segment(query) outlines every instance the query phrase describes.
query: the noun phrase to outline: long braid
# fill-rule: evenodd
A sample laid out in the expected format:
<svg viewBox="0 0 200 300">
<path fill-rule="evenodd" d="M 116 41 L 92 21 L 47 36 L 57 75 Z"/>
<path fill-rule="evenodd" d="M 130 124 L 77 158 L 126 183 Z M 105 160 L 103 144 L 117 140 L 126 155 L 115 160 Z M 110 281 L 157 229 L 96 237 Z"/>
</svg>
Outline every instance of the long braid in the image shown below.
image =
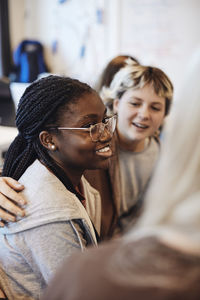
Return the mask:
<svg viewBox="0 0 200 300">
<path fill-rule="evenodd" d="M 45 148 L 40 144 L 39 137 L 39 133 L 46 128 L 47 124 L 58 125 L 63 106 L 70 102 L 74 101 L 87 93 L 92 93 L 95 91 L 86 84 L 74 79 L 56 76 L 49 76 L 47 77 L 35 82 L 28 87 L 21 98 L 16 115 L 16 124 L 19 131 L 19 135 L 15 139 L 9 148 L 6 157 L 3 170 L 3 176 L 9 176 L 18 180 L 29 166 L 31 165 L 36 158 L 40 159 L 72 192 L 76 193 L 72 185 L 64 172 L 54 161 L 50 156 Z"/>
<path fill-rule="evenodd" d="M 21 175 L 18 176 L 18 173 L 23 174 L 26 169 L 26 164 L 24 164 L 24 160 L 29 165 L 37 158 L 36 154 L 30 142 L 27 144 L 25 139 L 19 134 L 15 139 L 9 148 L 7 153 L 6 155 L 5 164 L 4 162 L 3 176 L 11 176 L 16 179 L 19 179 Z M 12 160 L 12 157 L 14 158 L 16 159 Z"/>
</svg>

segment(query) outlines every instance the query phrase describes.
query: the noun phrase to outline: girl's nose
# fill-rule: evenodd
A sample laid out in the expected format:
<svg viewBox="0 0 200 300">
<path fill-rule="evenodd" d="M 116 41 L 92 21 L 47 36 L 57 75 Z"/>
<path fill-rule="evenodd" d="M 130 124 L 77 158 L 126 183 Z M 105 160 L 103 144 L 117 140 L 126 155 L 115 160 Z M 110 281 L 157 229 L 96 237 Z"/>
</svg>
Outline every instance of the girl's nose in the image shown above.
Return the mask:
<svg viewBox="0 0 200 300">
<path fill-rule="evenodd" d="M 139 117 L 140 115 L 141 120 L 145 120 L 149 119 L 149 111 L 147 107 L 142 107 L 139 112 Z"/>
</svg>

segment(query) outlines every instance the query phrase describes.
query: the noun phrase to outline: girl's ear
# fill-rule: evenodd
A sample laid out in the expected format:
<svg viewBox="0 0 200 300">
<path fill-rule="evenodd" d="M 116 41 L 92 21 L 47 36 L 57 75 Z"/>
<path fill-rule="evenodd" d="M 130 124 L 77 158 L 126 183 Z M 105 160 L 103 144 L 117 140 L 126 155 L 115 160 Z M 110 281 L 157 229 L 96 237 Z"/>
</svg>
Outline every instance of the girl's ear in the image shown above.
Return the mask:
<svg viewBox="0 0 200 300">
<path fill-rule="evenodd" d="M 113 111 L 114 113 L 118 113 L 119 99 L 115 99 L 113 102 Z"/>
<path fill-rule="evenodd" d="M 50 133 L 46 131 L 41 131 L 43 132 L 40 132 L 39 136 L 40 142 L 44 147 L 50 151 L 54 151 L 56 150 L 56 146 L 54 142 L 53 141 L 53 137 Z"/>
</svg>

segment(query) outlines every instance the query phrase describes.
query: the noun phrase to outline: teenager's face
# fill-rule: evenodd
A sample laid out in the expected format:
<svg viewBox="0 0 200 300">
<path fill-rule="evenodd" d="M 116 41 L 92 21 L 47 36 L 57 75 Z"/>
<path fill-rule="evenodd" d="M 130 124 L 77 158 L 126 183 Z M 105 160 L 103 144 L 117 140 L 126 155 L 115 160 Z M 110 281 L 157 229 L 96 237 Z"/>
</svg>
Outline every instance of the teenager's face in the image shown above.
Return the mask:
<svg viewBox="0 0 200 300">
<path fill-rule="evenodd" d="M 162 123 L 165 115 L 165 98 L 157 95 L 151 85 L 145 85 L 143 88 L 134 90 L 132 89 L 126 91 L 119 100 L 115 100 L 114 104 L 114 108 L 118 115 L 118 121 L 117 128 L 120 136 L 125 140 L 130 141 L 128 142 L 135 141 L 139 142 L 142 141 L 147 137 L 152 136 L 158 129 Z"/>
<path fill-rule="evenodd" d="M 112 136 L 106 129 L 104 132 L 99 142 L 93 142 L 89 132 L 81 130 L 59 130 L 59 134 L 53 136 L 54 142 L 56 149 L 52 154 L 57 163 L 68 172 L 84 171 L 86 169 L 94 169 L 107 167 L 109 158 L 112 154 L 110 144 Z M 83 128 L 102 122 L 106 115 L 105 107 L 102 101 L 98 95 L 94 93 L 86 94 L 74 103 L 69 104 L 68 108 L 64 111 L 60 127 Z"/>
</svg>

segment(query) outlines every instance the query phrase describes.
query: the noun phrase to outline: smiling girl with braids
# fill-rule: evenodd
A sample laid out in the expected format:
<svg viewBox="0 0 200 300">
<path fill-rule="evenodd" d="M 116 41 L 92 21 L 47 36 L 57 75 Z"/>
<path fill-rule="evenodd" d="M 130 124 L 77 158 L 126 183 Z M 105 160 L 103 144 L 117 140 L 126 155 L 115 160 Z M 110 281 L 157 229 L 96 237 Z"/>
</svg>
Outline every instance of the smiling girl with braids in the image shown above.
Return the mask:
<svg viewBox="0 0 200 300">
<path fill-rule="evenodd" d="M 82 175 L 85 169 L 103 168 L 107 166 L 109 158 L 112 154 L 110 143 L 116 122 L 115 117 L 106 118 L 106 110 L 104 105 L 97 93 L 87 85 L 76 80 L 57 76 L 49 76 L 33 83 L 27 88 L 22 97 L 19 104 L 16 117 L 16 123 L 19 133 L 8 150 L 3 170 L 3 175 L 12 177 L 27 187 L 20 194 L 28 204 L 27 216 L 23 219 L 19 217 L 16 223 L 8 223 L 5 227 L 0 229 L 0 262 L 3 270 L 0 274 L 0 283 L 5 282 L 3 289 L 7 294 L 8 298 L 17 300 L 22 295 L 35 299 L 39 298 L 42 291 L 47 285 L 51 276 L 62 262 L 64 258 L 68 256 L 76 249 L 84 250 L 87 246 L 96 244 L 100 228 L 101 206 L 99 193 L 93 189 Z"/>
</svg>

